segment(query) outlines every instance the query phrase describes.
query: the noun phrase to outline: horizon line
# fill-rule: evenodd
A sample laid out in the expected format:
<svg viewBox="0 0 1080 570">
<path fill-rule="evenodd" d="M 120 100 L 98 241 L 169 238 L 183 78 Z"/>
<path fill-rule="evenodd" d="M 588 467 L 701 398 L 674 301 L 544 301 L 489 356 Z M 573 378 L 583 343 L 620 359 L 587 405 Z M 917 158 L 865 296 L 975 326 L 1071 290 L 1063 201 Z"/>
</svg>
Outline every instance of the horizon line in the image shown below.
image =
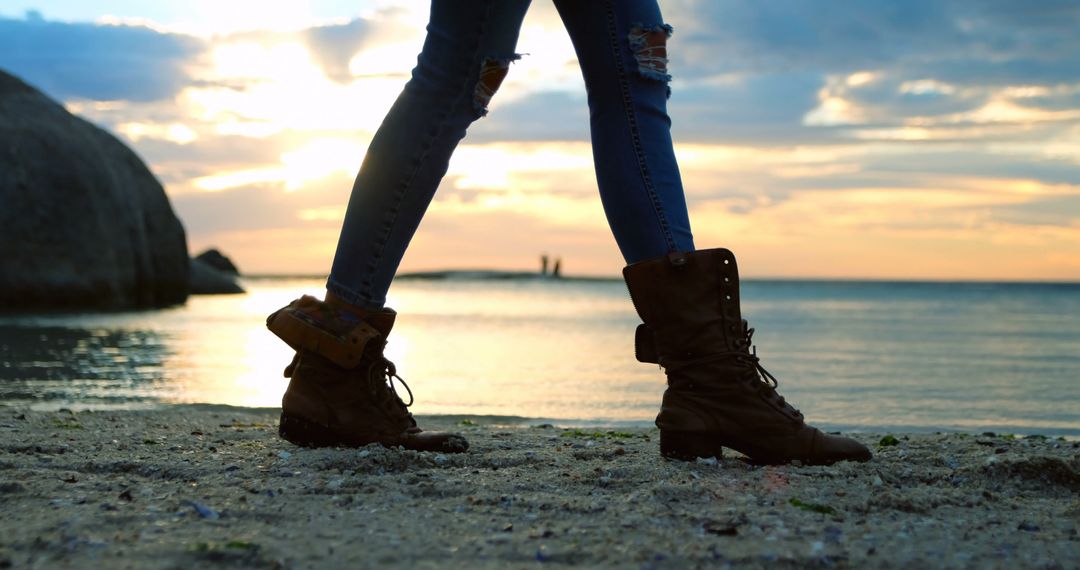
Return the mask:
<svg viewBox="0 0 1080 570">
<path fill-rule="evenodd" d="M 1041 279 L 947 278 L 859 277 L 828 277 L 774 276 L 744 276 L 739 279 L 745 282 L 807 282 L 830 283 L 874 283 L 981 284 L 1054 285 L 1080 286 L 1080 280 L 1062 279 Z M 467 279 L 471 276 L 477 280 L 488 279 L 514 279 L 535 278 L 556 281 L 606 281 L 621 282 L 623 277 L 616 275 L 563 274 L 557 277 L 535 271 L 488 269 L 458 269 L 447 269 L 403 272 L 395 276 L 394 279 L 420 280 L 437 280 L 455 277 Z M 238 277 L 256 279 L 326 279 L 328 274 L 264 272 L 266 273 L 240 273 Z"/>
</svg>

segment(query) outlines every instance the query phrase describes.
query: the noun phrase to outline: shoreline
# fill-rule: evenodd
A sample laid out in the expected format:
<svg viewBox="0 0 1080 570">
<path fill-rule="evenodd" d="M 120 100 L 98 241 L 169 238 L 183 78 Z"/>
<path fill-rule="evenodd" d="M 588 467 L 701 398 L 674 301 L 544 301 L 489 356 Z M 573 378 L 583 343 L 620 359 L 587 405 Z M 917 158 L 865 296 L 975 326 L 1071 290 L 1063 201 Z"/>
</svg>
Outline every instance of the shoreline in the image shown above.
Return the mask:
<svg viewBox="0 0 1080 570">
<path fill-rule="evenodd" d="M 883 425 L 870 426 L 834 424 L 809 418 L 807 422 L 825 431 L 881 436 L 891 434 L 920 435 L 939 435 L 962 434 L 977 436 L 1025 438 L 1046 438 L 1070 442 L 1080 442 L 1080 431 L 1071 428 L 986 425 L 969 427 L 955 426 Z M 24 402 L 0 402 L 0 410 L 28 411 L 38 413 L 71 412 L 75 413 L 138 412 L 171 411 L 174 407 L 208 412 L 269 413 L 276 414 L 280 412 L 280 407 L 267 407 L 209 403 L 175 402 L 136 402 L 129 406 L 118 406 L 114 404 L 104 404 L 97 406 L 65 403 L 28 405 Z M 653 419 L 632 420 L 535 417 L 512 415 L 456 413 L 420 413 L 416 417 L 429 421 L 456 423 L 465 420 L 506 427 L 528 427 L 538 424 L 549 424 L 556 428 L 578 428 L 587 427 L 625 429 L 650 429 L 654 427 Z"/>
<path fill-rule="evenodd" d="M 355 566 L 504 568 L 540 565 L 606 567 L 913 567 L 1075 567 L 1080 561 L 1080 442 L 956 433 L 893 433 L 895 444 L 880 446 L 883 433 L 850 433 L 874 449 L 875 458 L 867 464 L 842 463 L 827 467 L 747 465 L 734 453 L 690 463 L 661 459 L 656 428 L 559 428 L 523 418 L 420 416 L 422 427 L 465 432 L 473 447 L 464 455 L 444 455 L 369 447 L 358 449 L 302 449 L 276 437 L 277 410 L 198 405 L 171 405 L 153 410 L 50 412 L 0 407 L 0 498 L 5 514 L 0 540 L 0 567 L 85 566 L 159 568 L 207 565 L 292 568 Z"/>
</svg>

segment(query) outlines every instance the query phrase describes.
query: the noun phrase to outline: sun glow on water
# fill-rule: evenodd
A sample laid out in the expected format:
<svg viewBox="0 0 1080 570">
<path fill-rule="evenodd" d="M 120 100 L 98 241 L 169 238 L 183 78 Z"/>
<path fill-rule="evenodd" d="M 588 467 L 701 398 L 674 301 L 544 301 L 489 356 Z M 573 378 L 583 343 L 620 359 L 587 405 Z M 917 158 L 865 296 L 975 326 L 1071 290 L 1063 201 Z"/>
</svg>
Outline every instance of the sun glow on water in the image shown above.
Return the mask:
<svg viewBox="0 0 1080 570">
<path fill-rule="evenodd" d="M 963 430 L 1080 435 L 1080 419 L 1075 408 L 1077 363 L 1072 350 L 1080 331 L 1074 315 L 1080 300 L 1078 286 L 1043 285 L 773 281 L 743 283 L 743 313 L 758 330 L 754 338 L 764 365 L 781 380 L 781 392 L 806 412 L 810 422 L 844 429 Z M 400 312 L 385 352 L 417 396 L 414 413 L 513 415 L 569 421 L 651 423 L 665 385 L 662 370 L 633 359 L 633 332 L 638 320 L 619 281 L 583 282 L 545 279 L 487 280 L 404 280 L 394 284 L 388 303 Z M 248 295 L 195 297 L 185 307 L 141 313 L 32 316 L 0 319 L 0 380 L 7 402 L 46 409 L 143 407 L 165 402 L 195 402 L 250 406 L 278 406 L 288 382 L 281 374 L 294 352 L 265 328 L 265 316 L 301 294 L 322 295 L 321 279 L 259 279 L 247 281 Z"/>
</svg>

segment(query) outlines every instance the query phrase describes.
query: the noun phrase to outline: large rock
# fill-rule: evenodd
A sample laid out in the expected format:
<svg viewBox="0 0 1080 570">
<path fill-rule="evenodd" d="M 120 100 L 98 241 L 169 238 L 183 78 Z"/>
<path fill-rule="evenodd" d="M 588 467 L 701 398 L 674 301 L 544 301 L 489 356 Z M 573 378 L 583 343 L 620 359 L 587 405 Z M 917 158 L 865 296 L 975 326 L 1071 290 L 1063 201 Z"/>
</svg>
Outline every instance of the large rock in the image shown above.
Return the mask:
<svg viewBox="0 0 1080 570">
<path fill-rule="evenodd" d="M 179 304 L 187 298 L 189 261 L 184 230 L 171 207 L 160 183 L 131 150 L 110 134 L 67 112 L 63 107 L 15 77 L 0 71 L 0 310 L 145 308 Z"/>
<path fill-rule="evenodd" d="M 194 257 L 194 258 L 219 271 L 237 276 L 239 275 L 239 270 L 231 259 L 215 248 L 211 248 Z"/>
<path fill-rule="evenodd" d="M 238 294 L 246 293 L 244 289 L 237 283 L 235 275 L 219 270 L 198 257 L 190 259 L 189 285 L 190 284 L 189 292 L 193 295 Z"/>
<path fill-rule="evenodd" d="M 191 258 L 189 278 L 190 287 L 189 292 L 193 295 L 220 294 L 234 294 L 245 293 L 244 289 L 238 283 L 239 272 L 233 261 L 215 248 L 211 248 L 198 255 Z"/>
</svg>

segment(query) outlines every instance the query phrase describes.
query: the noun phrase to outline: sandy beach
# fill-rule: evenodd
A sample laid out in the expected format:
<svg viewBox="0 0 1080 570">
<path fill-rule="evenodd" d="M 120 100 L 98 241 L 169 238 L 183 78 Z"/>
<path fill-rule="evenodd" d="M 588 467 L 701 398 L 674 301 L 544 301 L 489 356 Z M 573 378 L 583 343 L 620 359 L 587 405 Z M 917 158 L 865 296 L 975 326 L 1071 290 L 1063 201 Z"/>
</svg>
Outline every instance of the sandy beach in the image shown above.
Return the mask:
<svg viewBox="0 0 1080 570">
<path fill-rule="evenodd" d="M 748 465 L 736 455 L 690 463 L 665 461 L 658 455 L 656 429 L 564 429 L 519 418 L 422 417 L 421 426 L 467 432 L 473 449 L 457 456 L 369 447 L 360 449 L 300 449 L 276 437 L 277 410 L 175 405 L 152 411 L 42 412 L 0 407 L 0 506 L 0 568 L 190 568 L 203 566 L 273 568 L 394 567 L 524 568 L 546 566 L 642 568 L 870 567 L 883 568 L 1077 568 L 1080 564 L 1080 443 L 1040 437 L 1015 438 L 998 434 L 854 434 L 876 451 L 873 462 L 825 467 Z"/>
</svg>

